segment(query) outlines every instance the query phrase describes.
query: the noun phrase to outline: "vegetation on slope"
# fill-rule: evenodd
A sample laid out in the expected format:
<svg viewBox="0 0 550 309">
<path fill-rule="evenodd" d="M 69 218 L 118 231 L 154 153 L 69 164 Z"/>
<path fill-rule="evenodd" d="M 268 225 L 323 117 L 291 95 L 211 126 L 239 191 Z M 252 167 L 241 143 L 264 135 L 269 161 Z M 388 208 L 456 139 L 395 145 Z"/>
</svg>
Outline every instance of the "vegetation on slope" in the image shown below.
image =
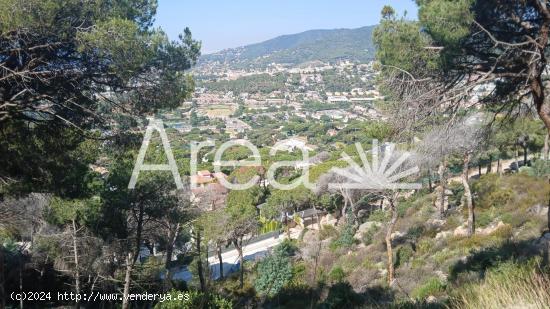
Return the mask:
<svg viewBox="0 0 550 309">
<path fill-rule="evenodd" d="M 227 63 L 235 67 L 260 67 L 271 63 L 298 64 L 313 61 L 333 62 L 339 60 L 351 60 L 365 62 L 374 59 L 374 46 L 371 39 L 372 33 L 375 26 L 367 26 L 362 28 L 352 29 L 312 30 L 296 34 L 285 35 L 263 42 L 233 49 L 229 49 L 216 53 L 202 56 L 200 62 L 204 63 L 215 62 Z"/>
</svg>

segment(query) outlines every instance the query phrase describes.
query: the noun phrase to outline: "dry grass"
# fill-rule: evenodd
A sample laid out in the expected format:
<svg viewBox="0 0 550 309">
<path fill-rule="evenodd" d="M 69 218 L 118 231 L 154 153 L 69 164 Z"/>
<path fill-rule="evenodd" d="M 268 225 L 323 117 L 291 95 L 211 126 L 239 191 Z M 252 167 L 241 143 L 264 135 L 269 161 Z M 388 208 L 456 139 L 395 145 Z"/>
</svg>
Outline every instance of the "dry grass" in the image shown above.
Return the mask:
<svg viewBox="0 0 550 309">
<path fill-rule="evenodd" d="M 485 308 L 483 309 L 524 308 L 543 309 L 550 308 L 550 279 L 547 273 L 542 272 L 539 267 L 532 263 L 526 264 L 506 263 L 497 269 L 488 273 L 485 279 L 482 283 L 469 285 L 460 289 L 458 295 L 453 302 L 451 308 L 472 309 Z"/>
</svg>

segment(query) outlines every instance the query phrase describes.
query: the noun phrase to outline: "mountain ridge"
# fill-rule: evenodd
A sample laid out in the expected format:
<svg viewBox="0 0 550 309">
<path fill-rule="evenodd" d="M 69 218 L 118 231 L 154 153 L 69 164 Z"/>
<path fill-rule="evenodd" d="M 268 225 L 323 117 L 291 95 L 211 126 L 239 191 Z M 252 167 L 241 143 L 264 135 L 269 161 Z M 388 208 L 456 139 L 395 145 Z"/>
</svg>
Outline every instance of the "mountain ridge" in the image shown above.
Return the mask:
<svg viewBox="0 0 550 309">
<path fill-rule="evenodd" d="M 275 63 L 296 65 L 306 62 L 318 60 L 326 62 L 333 62 L 339 60 L 367 61 L 373 58 L 375 49 L 372 40 L 372 32 L 376 25 L 350 29 L 346 28 L 332 29 L 315 29 L 293 34 L 286 34 L 261 42 L 234 48 L 230 48 L 214 53 L 202 55 L 199 61 L 199 65 L 210 64 L 224 64 L 234 67 L 266 66 L 271 63 Z"/>
</svg>

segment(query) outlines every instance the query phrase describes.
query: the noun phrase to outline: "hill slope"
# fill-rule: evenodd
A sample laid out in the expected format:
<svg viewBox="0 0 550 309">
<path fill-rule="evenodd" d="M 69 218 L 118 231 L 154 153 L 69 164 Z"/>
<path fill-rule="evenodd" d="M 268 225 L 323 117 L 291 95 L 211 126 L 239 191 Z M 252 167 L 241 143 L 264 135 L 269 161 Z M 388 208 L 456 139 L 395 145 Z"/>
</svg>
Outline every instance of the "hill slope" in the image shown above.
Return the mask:
<svg viewBox="0 0 550 309">
<path fill-rule="evenodd" d="M 305 62 L 318 60 L 328 62 L 339 60 L 367 61 L 373 58 L 375 49 L 372 40 L 372 32 L 375 26 L 368 26 L 355 29 L 312 30 L 296 34 L 280 36 L 260 43 L 224 50 L 217 53 L 201 56 L 200 63 L 225 63 L 234 67 L 263 66 L 272 63 L 277 63 L 297 65 Z"/>
</svg>

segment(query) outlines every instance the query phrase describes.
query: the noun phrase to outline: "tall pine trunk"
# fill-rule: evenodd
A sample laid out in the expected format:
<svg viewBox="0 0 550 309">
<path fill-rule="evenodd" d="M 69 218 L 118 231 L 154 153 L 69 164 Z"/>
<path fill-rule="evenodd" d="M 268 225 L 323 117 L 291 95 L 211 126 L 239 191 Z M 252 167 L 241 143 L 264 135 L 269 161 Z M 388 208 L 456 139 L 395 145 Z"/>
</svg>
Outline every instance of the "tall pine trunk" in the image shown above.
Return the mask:
<svg viewBox="0 0 550 309">
<path fill-rule="evenodd" d="M 168 238 L 168 242 L 166 250 L 165 265 L 165 269 L 169 269 L 170 263 L 171 262 L 177 237 L 178 237 L 180 226 L 179 222 L 174 229 L 176 230 L 173 230 L 169 231 Z"/>
<path fill-rule="evenodd" d="M 391 217 L 386 233 L 386 238 L 385 236 L 387 254 L 388 272 L 387 276 L 388 284 L 391 285 L 395 278 L 395 270 L 394 266 L 393 257 L 392 241 L 391 236 L 398 218 L 398 215 L 394 200 L 395 199 L 391 198 L 389 200 L 390 205 Z"/>
<path fill-rule="evenodd" d="M 198 259 L 197 262 L 198 273 L 201 292 L 205 292 L 206 290 L 206 285 L 204 275 L 202 262 L 201 245 L 201 235 L 200 231 L 197 231 L 196 236 L 196 246 Z"/>
<path fill-rule="evenodd" d="M 516 169 L 517 167 L 516 173 L 519 173 L 519 166 L 520 168 L 519 161 L 520 163 L 519 158 L 519 152 L 517 144 L 515 147 L 515 157 Z"/>
<path fill-rule="evenodd" d="M 347 223 L 347 215 L 348 201 L 347 197 L 346 199 L 344 194 L 344 205 L 341 211 L 341 218 L 345 219 L 344 220 L 344 223 Z M 338 219 L 337 223 L 339 221 Z"/>
<path fill-rule="evenodd" d="M 128 300 L 130 288 L 131 276 L 131 274 L 133 270 L 133 259 L 132 254 L 133 253 L 129 252 L 126 258 L 126 268 L 124 284 L 123 293 L 123 298 L 122 307 L 123 309 L 127 309 L 129 308 L 129 304 Z"/>
<path fill-rule="evenodd" d="M 478 176 L 481 177 L 482 175 L 482 167 L 481 163 L 478 163 Z"/>
<path fill-rule="evenodd" d="M 549 233 L 550 231 L 550 196 L 549 199 L 548 203 L 547 207 L 548 205 L 547 218 L 547 229 Z M 550 178 L 548 180 L 550 185 Z M 550 260 L 550 257 L 549 258 Z"/>
<path fill-rule="evenodd" d="M 539 53 L 541 56 L 541 66 L 532 68 L 538 71 L 537 74 L 532 77 L 530 81 L 530 86 L 534 104 L 540 119 L 542 120 L 549 134 L 550 134 L 550 110 L 546 102 L 545 89 L 542 77 L 543 70 L 545 70 L 547 65 L 546 58 L 546 50 L 549 39 L 550 27 L 550 18 L 545 18 L 541 30 L 541 36 L 542 40 L 540 42 Z M 550 208 L 547 220 L 547 225 L 550 230 Z"/>
<path fill-rule="evenodd" d="M 428 168 L 428 181 L 429 191 L 430 193 L 433 192 L 432 176 L 432 172 L 430 168 Z"/>
<path fill-rule="evenodd" d="M 244 237 L 240 236 L 233 241 L 234 245 L 238 252 L 239 257 L 240 269 L 240 276 L 239 274 L 240 285 L 241 289 L 244 285 L 244 258 L 243 254 L 242 241 L 243 238 Z"/>
<path fill-rule="evenodd" d="M 550 134 L 546 134 L 545 137 L 544 142 L 544 146 L 542 150 L 542 159 L 544 160 L 548 160 L 548 154 L 550 150 L 549 141 Z"/>
<path fill-rule="evenodd" d="M 290 224 L 288 219 L 288 215 L 286 211 L 284 215 L 285 219 L 285 223 L 287 236 L 290 240 L 290 228 L 289 224 Z"/>
<path fill-rule="evenodd" d="M 24 261 L 23 260 L 23 255 L 21 251 L 18 255 L 19 263 L 18 262 L 19 280 L 19 291 L 22 295 L 23 293 L 23 265 Z M 21 298 L 20 301 L 20 309 L 23 309 L 24 307 L 24 298 Z"/>
<path fill-rule="evenodd" d="M 217 250 L 217 255 L 219 262 L 220 279 L 223 279 L 224 277 L 224 272 L 222 256 L 222 250 L 221 245 L 217 245 L 216 252 Z"/>
<path fill-rule="evenodd" d="M 75 291 L 78 296 L 80 293 L 80 284 L 79 257 L 78 253 L 77 234 L 77 229 L 75 220 L 73 217 L 72 224 L 72 229 L 73 229 L 72 233 L 73 243 L 73 255 L 75 266 L 74 276 L 75 278 Z M 77 296 L 75 304 L 75 308 L 78 309 L 80 308 L 80 302 L 78 297 Z"/>
<path fill-rule="evenodd" d="M 447 158 L 445 157 L 439 166 L 438 171 L 440 182 L 440 186 L 439 199 L 440 199 L 438 207 L 439 214 L 438 214 L 440 219 L 443 219 L 445 214 L 445 193 L 446 189 L 447 181 L 445 177 L 445 174 L 447 166 Z"/>
<path fill-rule="evenodd" d="M 2 244 L 0 244 L 0 304 L 1 308 L 5 308 L 6 305 L 5 288 L 4 259 L 4 248 Z"/>
<path fill-rule="evenodd" d="M 468 173 L 470 158 L 471 156 L 469 152 L 466 152 L 464 156 L 463 163 L 462 182 L 464 189 L 464 196 L 465 200 L 468 210 L 468 236 L 471 236 L 475 234 L 475 218 L 474 209 L 470 187 L 468 181 Z"/>
<path fill-rule="evenodd" d="M 129 296 L 131 281 L 131 276 L 134 267 L 139 257 L 141 246 L 143 228 L 144 216 L 144 205 L 140 203 L 139 206 L 137 219 L 136 236 L 133 251 L 130 249 L 126 258 L 126 270 L 124 283 L 123 296 L 122 309 L 129 309 Z"/>
</svg>

